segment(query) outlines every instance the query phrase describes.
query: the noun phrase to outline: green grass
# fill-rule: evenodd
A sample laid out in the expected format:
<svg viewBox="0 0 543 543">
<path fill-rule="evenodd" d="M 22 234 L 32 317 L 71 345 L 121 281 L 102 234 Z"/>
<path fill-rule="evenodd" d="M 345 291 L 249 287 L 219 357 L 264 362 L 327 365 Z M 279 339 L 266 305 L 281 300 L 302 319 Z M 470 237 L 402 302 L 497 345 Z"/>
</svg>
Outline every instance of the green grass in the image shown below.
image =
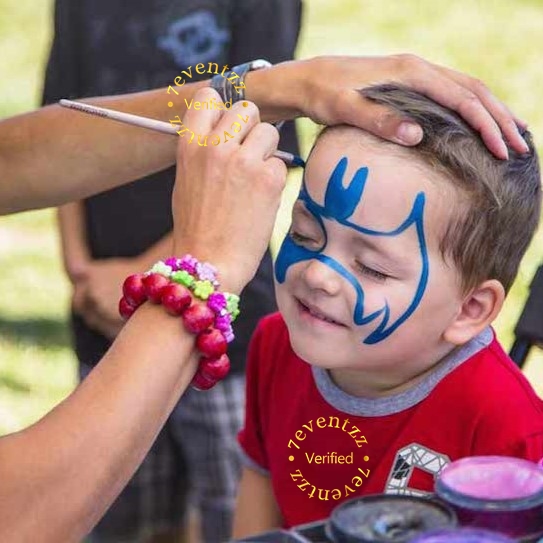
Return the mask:
<svg viewBox="0 0 543 543">
<path fill-rule="evenodd" d="M 298 53 L 300 57 L 331 53 L 371 55 L 404 52 L 412 52 L 438 63 L 468 72 L 482 79 L 522 118 L 529 122 L 539 144 L 543 133 L 543 112 L 539 103 L 539 93 L 543 85 L 539 46 L 541 30 L 543 26 L 543 3 L 539 1 L 460 0 L 451 4 L 426 0 L 404 2 L 306 0 L 304 28 Z M 26 426 L 41 416 L 66 395 L 75 384 L 75 362 L 69 346 L 69 336 L 65 322 L 69 300 L 69 286 L 62 273 L 53 211 L 47 210 L 0 219 L 0 428 L 0 435 Z M 3 77 L 0 86 L 0 116 L 12 115 L 32 109 L 38 105 L 42 77 L 50 39 L 51 0 L 0 0 L 0 71 Z M 543 260 L 543 229 L 540 229 L 523 262 L 518 278 L 496 325 L 499 336 L 508 349 L 512 339 L 512 331 L 527 294 L 527 288 L 536 268 Z M 526 374 L 543 395 L 543 353 L 535 350 L 526 367 Z M 285 230 L 288 202 L 296 192 L 296 179 L 292 178 L 277 233 Z M 303 144 L 307 150 L 315 129 L 310 122 L 301 121 Z"/>
</svg>

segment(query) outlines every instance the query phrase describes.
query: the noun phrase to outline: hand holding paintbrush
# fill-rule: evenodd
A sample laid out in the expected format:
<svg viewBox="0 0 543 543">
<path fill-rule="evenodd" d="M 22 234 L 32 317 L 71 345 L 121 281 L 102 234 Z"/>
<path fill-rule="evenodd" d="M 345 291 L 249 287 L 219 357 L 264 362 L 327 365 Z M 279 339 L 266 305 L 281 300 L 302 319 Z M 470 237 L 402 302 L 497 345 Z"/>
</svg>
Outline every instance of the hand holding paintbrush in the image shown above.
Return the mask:
<svg viewBox="0 0 543 543">
<path fill-rule="evenodd" d="M 177 158 L 176 179 L 172 199 L 174 224 L 173 233 L 173 254 L 192 254 L 202 261 L 208 260 L 220 269 L 222 287 L 229 292 L 240 292 L 254 274 L 270 240 L 286 179 L 285 164 L 304 165 L 300 157 L 276 151 L 279 138 L 278 130 L 267 123 L 259 122 L 259 111 L 253 103 L 248 102 L 246 107 L 237 107 L 227 111 L 189 109 L 182 121 L 202 135 L 233 133 L 236 143 L 221 141 L 220 145 L 204 145 L 186 137 L 180 138 Z M 62 105 L 103 117 L 173 135 L 178 135 L 179 125 L 172 126 L 168 123 L 76 102 L 62 101 Z M 210 89 L 202 89 L 194 97 L 207 98 L 216 93 Z"/>
<path fill-rule="evenodd" d="M 121 122 L 167 134 L 173 135 L 177 135 L 181 132 L 180 127 L 158 120 L 104 108 L 84 103 L 62 99 L 58 102 L 61 106 L 104 118 Z M 287 166 L 292 167 L 304 167 L 305 163 L 301 157 L 284 151 L 278 150 L 274 152 L 274 156 L 284 161 Z"/>
</svg>

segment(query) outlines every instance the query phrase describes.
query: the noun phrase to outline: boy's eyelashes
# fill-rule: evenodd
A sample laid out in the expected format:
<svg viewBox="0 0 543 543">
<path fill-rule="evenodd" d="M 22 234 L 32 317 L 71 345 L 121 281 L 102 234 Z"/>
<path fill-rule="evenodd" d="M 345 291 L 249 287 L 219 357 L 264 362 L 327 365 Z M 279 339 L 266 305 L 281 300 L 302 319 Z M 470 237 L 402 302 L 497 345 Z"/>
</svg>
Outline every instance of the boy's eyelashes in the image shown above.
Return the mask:
<svg viewBox="0 0 543 543">
<path fill-rule="evenodd" d="M 369 267 L 359 261 L 355 261 L 355 264 L 359 272 L 363 274 L 371 277 L 379 281 L 384 281 L 391 277 L 384 273 Z"/>
<path fill-rule="evenodd" d="M 303 234 L 295 230 L 291 229 L 289 235 L 294 242 L 295 243 L 313 250 L 317 250 L 321 248 L 323 244 L 323 240 L 314 236 Z"/>
</svg>

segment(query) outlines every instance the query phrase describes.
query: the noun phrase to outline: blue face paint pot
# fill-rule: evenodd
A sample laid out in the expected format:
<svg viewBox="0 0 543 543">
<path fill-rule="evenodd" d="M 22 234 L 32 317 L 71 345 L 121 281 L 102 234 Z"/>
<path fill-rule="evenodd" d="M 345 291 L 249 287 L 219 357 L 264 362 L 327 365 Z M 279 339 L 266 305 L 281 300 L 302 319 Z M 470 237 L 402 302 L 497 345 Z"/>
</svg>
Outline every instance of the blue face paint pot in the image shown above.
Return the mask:
<svg viewBox="0 0 543 543">
<path fill-rule="evenodd" d="M 417 536 L 427 531 L 455 527 L 457 523 L 454 512 L 447 506 L 427 498 L 395 495 L 369 495 L 360 498 L 356 498 L 345 502 L 334 509 L 328 523 L 327 534 L 332 543 L 407 543 Z"/>
<path fill-rule="evenodd" d="M 461 525 L 495 530 L 527 542 L 537 541 L 543 534 L 543 470 L 538 467 L 536 463 L 521 459 L 502 456 L 481 456 L 461 459 L 446 466 L 438 476 L 435 489 L 438 496 L 456 510 Z"/>
<path fill-rule="evenodd" d="M 515 540 L 493 531 L 464 528 L 453 530 L 444 530 L 427 533 L 413 539 L 411 543 L 515 543 Z"/>
</svg>

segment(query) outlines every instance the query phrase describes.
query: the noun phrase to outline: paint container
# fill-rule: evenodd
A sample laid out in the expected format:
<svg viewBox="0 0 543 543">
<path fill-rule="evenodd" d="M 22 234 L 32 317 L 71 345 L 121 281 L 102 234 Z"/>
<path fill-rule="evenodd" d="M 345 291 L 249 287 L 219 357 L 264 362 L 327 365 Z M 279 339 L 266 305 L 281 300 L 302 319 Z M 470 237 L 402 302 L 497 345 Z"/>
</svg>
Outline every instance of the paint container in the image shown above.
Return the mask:
<svg viewBox="0 0 543 543">
<path fill-rule="evenodd" d="M 333 543 L 403 543 L 426 531 L 442 528 L 451 528 L 457 525 L 456 517 L 453 511 L 445 505 L 433 500 L 426 498 L 395 495 L 370 495 L 357 498 L 345 502 L 334 509 L 326 529 L 328 537 Z"/>
<path fill-rule="evenodd" d="M 455 509 L 461 526 L 487 528 L 529 542 L 535 541 L 543 535 L 543 471 L 534 463 L 526 460 L 501 456 L 482 456 L 461 459 L 446 466 L 439 475 L 435 485 L 438 497 Z"/>
<path fill-rule="evenodd" d="M 454 530 L 441 530 L 433 532 L 429 532 L 413 539 L 411 543 L 515 543 L 515 540 L 496 532 L 482 529 L 459 528 Z"/>
<path fill-rule="evenodd" d="M 242 539 L 233 541 L 230 543 L 311 543 L 309 540 L 295 533 L 284 530 L 274 530 Z"/>
<path fill-rule="evenodd" d="M 293 532 L 303 537 L 312 543 L 329 543 L 329 540 L 326 534 L 326 529 L 327 519 L 323 520 L 317 521 L 301 525 L 298 525 L 291 529 Z"/>
</svg>

